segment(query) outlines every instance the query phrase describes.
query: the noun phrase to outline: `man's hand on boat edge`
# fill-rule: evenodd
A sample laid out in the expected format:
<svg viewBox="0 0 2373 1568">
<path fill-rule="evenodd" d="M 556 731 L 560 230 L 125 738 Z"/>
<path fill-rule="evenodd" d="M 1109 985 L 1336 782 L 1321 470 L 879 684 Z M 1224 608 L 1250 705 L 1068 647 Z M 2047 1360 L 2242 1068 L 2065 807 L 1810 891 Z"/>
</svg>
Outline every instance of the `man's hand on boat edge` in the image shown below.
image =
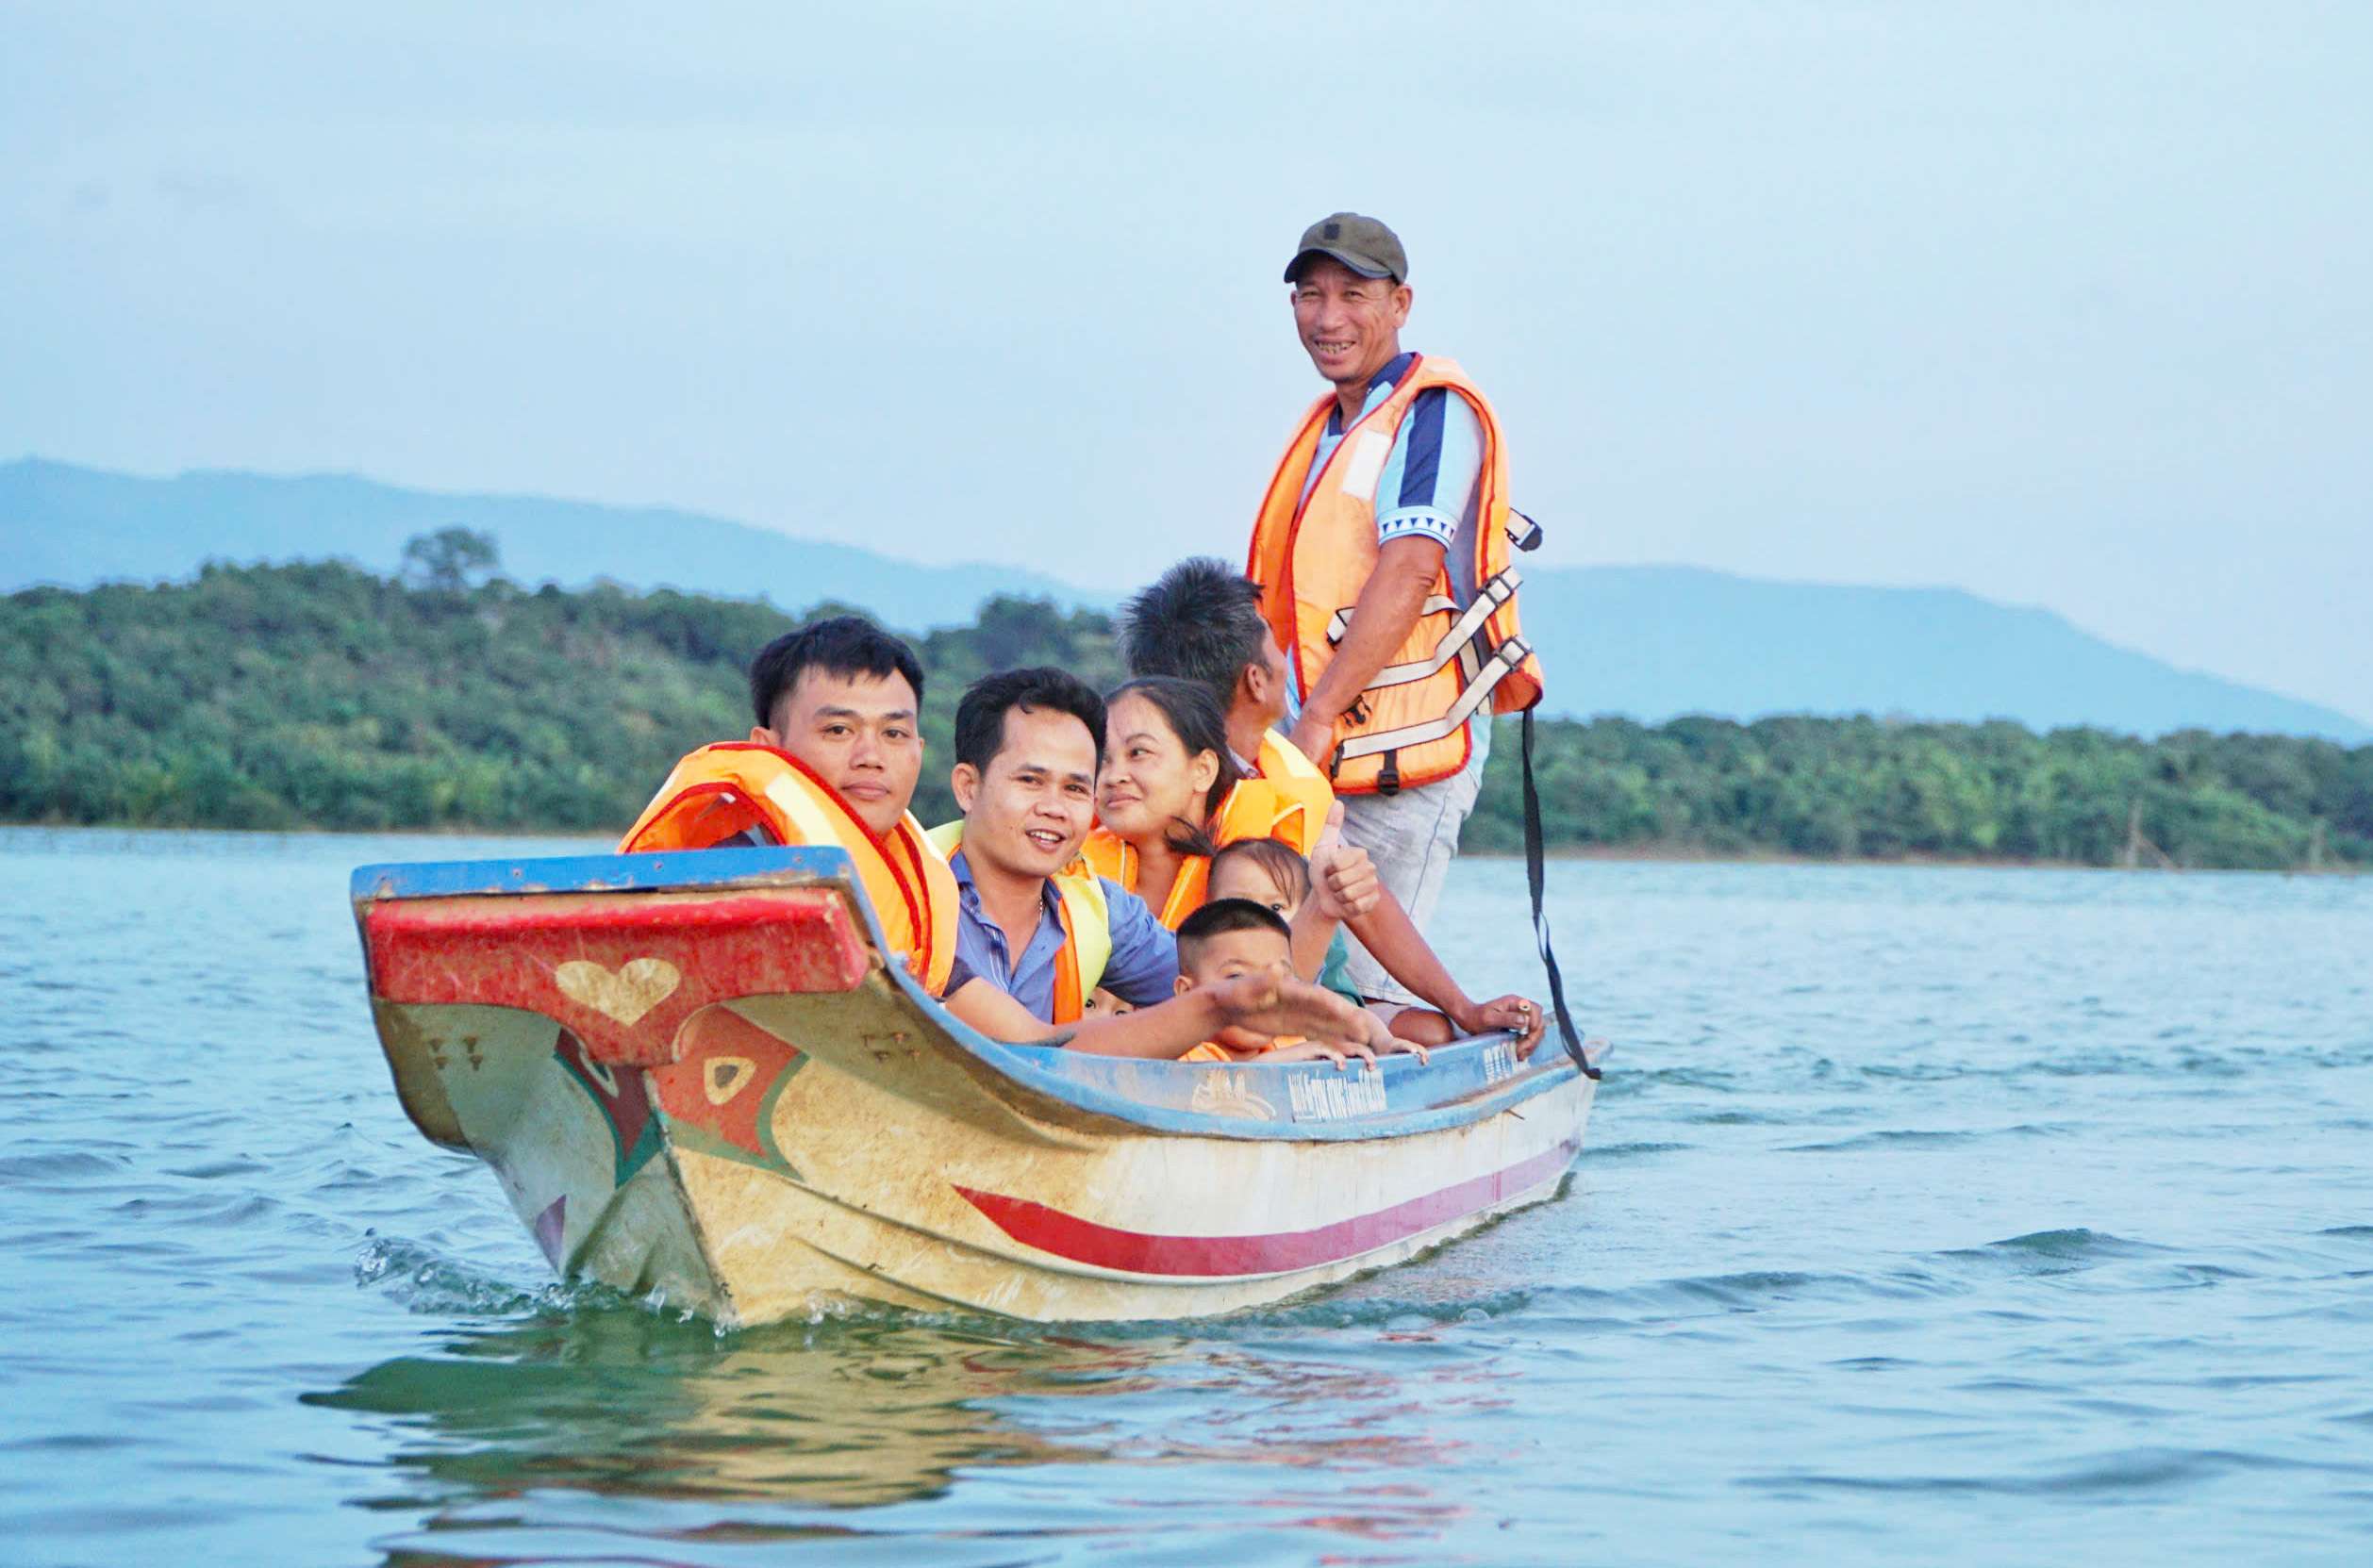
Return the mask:
<svg viewBox="0 0 2373 1568">
<path fill-rule="evenodd" d="M 1516 1053 L 1519 1060 L 1528 1059 L 1543 1036 L 1548 1017 L 1538 1005 L 1521 995 L 1508 994 L 1477 1005 L 1471 1018 L 1453 1019 L 1468 1033 L 1507 1031 L 1517 1033 Z"/>
</svg>

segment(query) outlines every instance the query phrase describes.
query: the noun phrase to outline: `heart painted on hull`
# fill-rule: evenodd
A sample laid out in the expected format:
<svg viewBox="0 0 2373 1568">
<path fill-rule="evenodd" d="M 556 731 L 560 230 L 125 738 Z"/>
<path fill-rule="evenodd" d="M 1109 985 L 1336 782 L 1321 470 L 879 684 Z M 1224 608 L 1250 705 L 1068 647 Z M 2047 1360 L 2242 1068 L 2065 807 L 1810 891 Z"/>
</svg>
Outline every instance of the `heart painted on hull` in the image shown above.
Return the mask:
<svg viewBox="0 0 2373 1568">
<path fill-rule="evenodd" d="M 555 982 L 562 995 L 623 1025 L 631 1026 L 672 994 L 682 982 L 679 969 L 662 959 L 644 957 L 631 960 L 615 972 L 590 961 L 578 960 L 560 964 L 555 970 Z"/>
</svg>

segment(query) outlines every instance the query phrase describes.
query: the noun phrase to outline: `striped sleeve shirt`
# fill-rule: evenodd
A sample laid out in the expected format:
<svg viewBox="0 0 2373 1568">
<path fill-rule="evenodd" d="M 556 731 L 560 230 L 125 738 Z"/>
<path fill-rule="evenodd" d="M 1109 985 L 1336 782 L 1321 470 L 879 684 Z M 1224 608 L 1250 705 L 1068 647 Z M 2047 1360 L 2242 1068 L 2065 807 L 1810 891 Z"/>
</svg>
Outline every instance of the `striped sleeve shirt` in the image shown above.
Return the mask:
<svg viewBox="0 0 2373 1568">
<path fill-rule="evenodd" d="M 1463 607 L 1472 602 L 1473 530 L 1479 498 L 1483 440 L 1479 418 L 1466 399 L 1438 386 L 1419 392 L 1400 426 L 1375 485 L 1374 506 L 1380 544 L 1405 537 L 1427 538 L 1445 548 L 1453 598 Z M 1386 365 L 1370 382 L 1362 409 L 1364 415 L 1386 401 L 1418 356 L 1405 353 Z M 1343 436 L 1339 409 L 1330 415 L 1302 488 L 1304 500 Z"/>
</svg>

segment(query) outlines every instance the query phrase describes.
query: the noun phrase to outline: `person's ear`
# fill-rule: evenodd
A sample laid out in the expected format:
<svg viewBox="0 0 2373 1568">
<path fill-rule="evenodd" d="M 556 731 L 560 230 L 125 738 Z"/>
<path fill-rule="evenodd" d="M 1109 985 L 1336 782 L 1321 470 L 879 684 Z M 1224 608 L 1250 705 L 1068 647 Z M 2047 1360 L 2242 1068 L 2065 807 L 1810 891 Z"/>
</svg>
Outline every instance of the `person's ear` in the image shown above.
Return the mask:
<svg viewBox="0 0 2373 1568">
<path fill-rule="evenodd" d="M 1183 972 L 1176 977 L 1174 984 L 1174 995 L 1182 996 L 1193 988 L 1194 982 L 1187 975 Z"/>
<path fill-rule="evenodd" d="M 1240 669 L 1236 684 L 1237 700 L 1242 704 L 1257 710 L 1265 705 L 1270 672 L 1260 663 L 1249 663 Z"/>
<path fill-rule="evenodd" d="M 951 787 L 961 814 L 968 817 L 977 795 L 981 780 L 978 770 L 968 763 L 958 763 L 953 767 L 950 777 Z"/>
<path fill-rule="evenodd" d="M 1413 291 L 1407 284 L 1402 284 L 1395 289 L 1390 297 L 1394 326 L 1405 325 L 1413 300 Z"/>
<path fill-rule="evenodd" d="M 750 734 L 749 740 L 753 743 L 768 746 L 779 750 L 784 750 L 780 739 L 772 729 L 763 726 L 754 726 Z"/>
<path fill-rule="evenodd" d="M 1207 793 L 1218 779 L 1220 772 L 1220 762 L 1216 752 L 1203 751 L 1197 753 L 1190 763 L 1190 780 L 1194 793 L 1199 797 Z"/>
</svg>

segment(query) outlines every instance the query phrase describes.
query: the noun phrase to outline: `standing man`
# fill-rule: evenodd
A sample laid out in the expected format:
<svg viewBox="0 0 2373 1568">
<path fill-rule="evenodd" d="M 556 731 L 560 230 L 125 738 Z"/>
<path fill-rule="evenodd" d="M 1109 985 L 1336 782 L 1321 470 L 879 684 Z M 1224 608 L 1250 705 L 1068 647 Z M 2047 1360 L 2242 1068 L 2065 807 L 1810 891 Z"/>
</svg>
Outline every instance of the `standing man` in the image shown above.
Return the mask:
<svg viewBox="0 0 2373 1568">
<path fill-rule="evenodd" d="M 1489 401 L 1452 360 L 1403 351 L 1399 338 L 1413 300 L 1403 245 L 1379 220 L 1340 212 L 1309 226 L 1286 272 L 1300 342 L 1332 389 L 1306 413 L 1260 504 L 1246 573 L 1261 587 L 1261 612 L 1285 654 L 1293 743 L 1330 776 L 1345 805 L 1344 838 L 1368 850 L 1381 878 L 1421 931 L 1428 924 L 1481 784 L 1493 714 L 1530 710 L 1542 697 L 1542 672 L 1517 623 L 1510 529 L 1530 536 L 1531 524 L 1510 511 L 1505 451 Z M 1365 996 L 1414 1005 L 1418 1002 L 1362 949 L 1353 952 L 1352 976 Z"/>
</svg>

